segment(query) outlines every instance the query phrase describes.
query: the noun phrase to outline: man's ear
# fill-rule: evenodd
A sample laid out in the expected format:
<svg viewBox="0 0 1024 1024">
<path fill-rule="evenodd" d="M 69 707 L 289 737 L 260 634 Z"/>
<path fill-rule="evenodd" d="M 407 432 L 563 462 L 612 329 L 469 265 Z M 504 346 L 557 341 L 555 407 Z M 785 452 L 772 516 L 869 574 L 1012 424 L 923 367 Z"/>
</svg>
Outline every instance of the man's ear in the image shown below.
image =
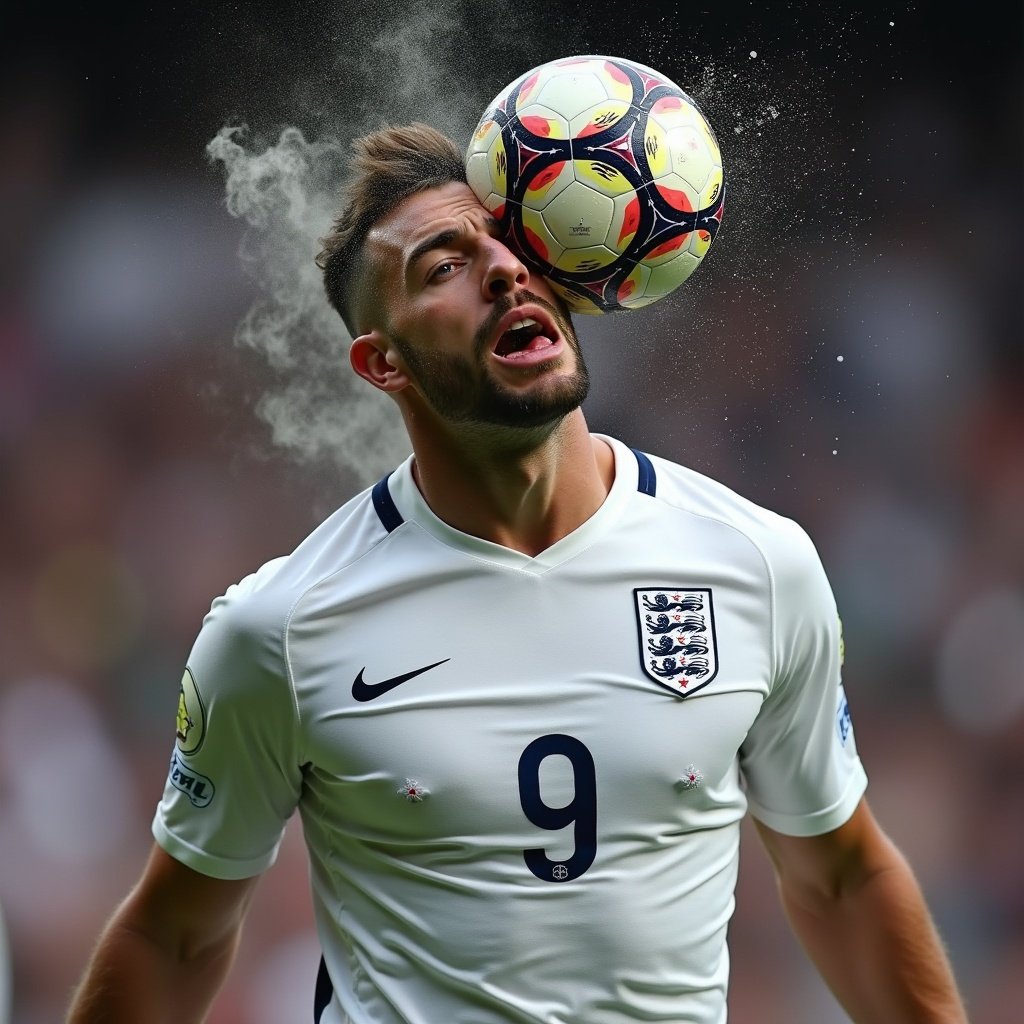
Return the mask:
<svg viewBox="0 0 1024 1024">
<path fill-rule="evenodd" d="M 352 341 L 349 354 L 351 367 L 358 375 L 380 390 L 389 393 L 395 393 L 404 389 L 409 383 L 409 377 L 396 351 L 384 334 L 375 328 L 368 333 L 359 336 Z"/>
</svg>

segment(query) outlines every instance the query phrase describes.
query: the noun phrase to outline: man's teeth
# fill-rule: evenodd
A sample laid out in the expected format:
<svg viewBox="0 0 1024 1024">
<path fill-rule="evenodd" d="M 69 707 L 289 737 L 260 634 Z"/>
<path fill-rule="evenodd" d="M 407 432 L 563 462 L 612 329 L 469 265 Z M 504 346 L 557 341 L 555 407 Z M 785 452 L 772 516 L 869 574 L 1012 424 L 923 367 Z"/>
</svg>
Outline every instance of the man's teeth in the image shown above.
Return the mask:
<svg viewBox="0 0 1024 1024">
<path fill-rule="evenodd" d="M 538 322 L 532 318 L 525 318 L 527 319 L 520 320 L 512 324 L 508 329 L 508 330 L 512 331 L 536 325 Z"/>
</svg>

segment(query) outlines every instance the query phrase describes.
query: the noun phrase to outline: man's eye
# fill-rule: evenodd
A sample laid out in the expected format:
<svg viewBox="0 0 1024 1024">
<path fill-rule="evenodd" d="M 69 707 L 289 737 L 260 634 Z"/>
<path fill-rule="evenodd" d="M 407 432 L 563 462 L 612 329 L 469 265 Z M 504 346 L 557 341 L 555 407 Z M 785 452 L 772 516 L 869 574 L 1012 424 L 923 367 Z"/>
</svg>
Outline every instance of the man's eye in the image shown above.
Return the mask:
<svg viewBox="0 0 1024 1024">
<path fill-rule="evenodd" d="M 456 261 L 452 260 L 446 260 L 435 267 L 431 272 L 428 279 L 432 281 L 449 276 L 456 269 L 457 265 Z"/>
</svg>

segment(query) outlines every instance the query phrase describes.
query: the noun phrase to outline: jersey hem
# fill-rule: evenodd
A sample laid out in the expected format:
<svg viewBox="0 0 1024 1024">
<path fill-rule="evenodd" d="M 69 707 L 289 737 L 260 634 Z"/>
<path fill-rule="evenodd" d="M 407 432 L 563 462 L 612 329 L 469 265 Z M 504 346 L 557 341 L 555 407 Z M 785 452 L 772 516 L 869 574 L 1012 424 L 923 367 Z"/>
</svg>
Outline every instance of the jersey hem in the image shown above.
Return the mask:
<svg viewBox="0 0 1024 1024">
<path fill-rule="evenodd" d="M 167 853 L 187 866 L 205 875 L 224 880 L 239 880 L 249 878 L 262 873 L 275 862 L 277 854 L 277 845 L 272 849 L 269 855 L 248 859 L 229 859 L 212 856 L 180 838 L 170 831 L 157 814 L 153 821 L 151 829 L 154 839 Z"/>
<path fill-rule="evenodd" d="M 834 830 L 848 821 L 866 791 L 868 780 L 862 763 L 858 758 L 843 793 L 837 801 L 827 808 L 812 814 L 791 815 L 775 812 L 759 806 L 748 796 L 748 808 L 751 815 L 772 830 L 782 834 L 797 837 L 812 837 Z"/>
</svg>

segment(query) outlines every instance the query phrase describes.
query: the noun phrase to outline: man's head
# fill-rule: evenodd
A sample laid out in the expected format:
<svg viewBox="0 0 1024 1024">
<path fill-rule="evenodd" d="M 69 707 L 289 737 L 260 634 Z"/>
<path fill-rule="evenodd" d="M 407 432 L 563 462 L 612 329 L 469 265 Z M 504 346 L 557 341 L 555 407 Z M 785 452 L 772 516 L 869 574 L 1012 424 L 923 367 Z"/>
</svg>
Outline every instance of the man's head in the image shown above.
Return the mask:
<svg viewBox="0 0 1024 1024">
<path fill-rule="evenodd" d="M 483 207 L 466 182 L 462 157 L 451 141 L 423 124 L 388 127 L 356 141 L 353 174 L 345 194 L 345 205 L 318 258 L 329 297 L 354 336 L 349 359 L 357 373 L 376 387 L 395 396 L 408 420 L 515 427 L 547 427 L 582 404 L 589 382 L 567 310 L 543 277 L 534 276 L 502 239 L 498 221 Z"/>
<path fill-rule="evenodd" d="M 315 262 L 323 270 L 327 298 L 342 318 L 353 338 L 362 332 L 363 326 L 359 313 L 366 289 L 363 247 L 370 229 L 411 194 L 452 182 L 467 182 L 462 154 L 450 139 L 425 124 L 415 122 L 405 126 L 388 126 L 354 140 L 349 181 L 342 194 L 342 210 L 335 220 L 330 233 L 321 240 L 322 248 Z"/>
</svg>

